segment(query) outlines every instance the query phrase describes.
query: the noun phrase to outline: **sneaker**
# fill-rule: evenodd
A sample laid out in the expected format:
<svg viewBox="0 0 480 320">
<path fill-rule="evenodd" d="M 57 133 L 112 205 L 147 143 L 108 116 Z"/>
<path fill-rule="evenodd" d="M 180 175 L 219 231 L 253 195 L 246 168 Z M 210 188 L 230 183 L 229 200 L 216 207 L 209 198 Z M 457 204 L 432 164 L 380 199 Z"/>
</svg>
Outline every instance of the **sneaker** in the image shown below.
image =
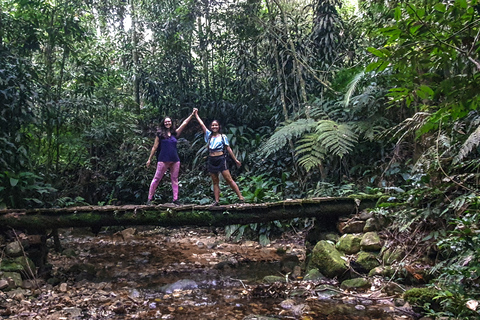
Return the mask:
<svg viewBox="0 0 480 320">
<path fill-rule="evenodd" d="M 240 199 L 239 202 L 241 204 L 245 204 L 245 199 Z"/>
<path fill-rule="evenodd" d="M 219 202 L 216 201 L 212 203 L 211 206 L 219 206 Z"/>
<path fill-rule="evenodd" d="M 178 200 L 174 200 L 172 203 L 176 205 L 181 205 L 181 204 Z"/>
<path fill-rule="evenodd" d="M 146 205 L 153 205 L 153 203 L 154 205 L 153 200 L 148 200 L 146 203 Z"/>
</svg>

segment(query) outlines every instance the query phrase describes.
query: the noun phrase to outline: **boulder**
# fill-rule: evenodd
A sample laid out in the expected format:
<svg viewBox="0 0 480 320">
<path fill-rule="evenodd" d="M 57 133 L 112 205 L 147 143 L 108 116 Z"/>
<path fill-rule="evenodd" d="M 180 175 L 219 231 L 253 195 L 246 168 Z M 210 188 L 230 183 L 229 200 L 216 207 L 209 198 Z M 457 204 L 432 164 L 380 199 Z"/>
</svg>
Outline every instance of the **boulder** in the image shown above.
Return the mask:
<svg viewBox="0 0 480 320">
<path fill-rule="evenodd" d="M 379 266 L 380 264 L 378 260 L 376 255 L 370 252 L 367 252 L 363 251 L 359 253 L 357 257 L 356 262 L 364 268 L 368 272 L 373 269 Z"/>
<path fill-rule="evenodd" d="M 345 234 L 340 238 L 336 244 L 336 249 L 347 254 L 355 254 L 359 252 L 360 250 L 360 243 L 362 239 L 362 235 L 350 234 Z"/>
<path fill-rule="evenodd" d="M 379 236 L 376 232 L 368 232 L 363 235 L 360 245 L 362 250 L 365 251 L 379 251 L 382 247 L 382 242 Z"/>
<path fill-rule="evenodd" d="M 345 258 L 335 247 L 335 245 L 327 241 L 319 241 L 315 246 L 312 252 L 311 257 L 311 261 L 312 267 L 316 267 L 321 273 L 330 278 L 339 277 L 343 276 L 348 269 Z"/>
<path fill-rule="evenodd" d="M 371 218 L 367 220 L 366 219 L 366 223 L 364 227 L 363 232 L 369 232 L 376 231 L 380 229 L 376 219 L 372 218 Z"/>
<path fill-rule="evenodd" d="M 365 221 L 351 221 L 344 224 L 340 224 L 339 226 L 339 230 L 342 234 L 349 233 L 362 233 L 366 223 Z"/>
<path fill-rule="evenodd" d="M 17 241 L 13 241 L 15 242 L 11 242 L 6 245 L 6 249 L 5 251 L 6 255 L 12 257 L 16 257 L 22 255 L 23 253 L 21 244 Z"/>
</svg>

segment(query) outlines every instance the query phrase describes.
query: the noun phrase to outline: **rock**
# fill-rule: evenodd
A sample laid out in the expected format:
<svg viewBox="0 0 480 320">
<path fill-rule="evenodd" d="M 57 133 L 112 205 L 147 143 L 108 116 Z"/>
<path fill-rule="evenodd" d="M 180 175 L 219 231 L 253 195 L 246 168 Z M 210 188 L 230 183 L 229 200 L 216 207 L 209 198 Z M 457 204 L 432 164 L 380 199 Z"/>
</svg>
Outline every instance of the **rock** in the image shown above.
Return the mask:
<svg viewBox="0 0 480 320">
<path fill-rule="evenodd" d="M 362 291 L 367 289 L 370 288 L 371 284 L 370 283 L 367 279 L 363 278 L 356 278 L 354 279 L 350 279 L 346 280 L 341 283 L 341 287 L 342 289 L 357 290 L 362 290 Z"/>
<path fill-rule="evenodd" d="M 292 299 L 288 299 L 283 301 L 280 303 L 280 305 L 282 308 L 287 310 L 292 308 L 295 304 L 295 301 Z"/>
<path fill-rule="evenodd" d="M 359 253 L 357 257 L 356 262 L 357 263 L 365 269 L 367 274 L 370 270 L 371 270 L 379 266 L 380 264 L 375 254 L 368 252 L 363 251 Z"/>
<path fill-rule="evenodd" d="M 338 295 L 339 295 L 339 291 L 336 287 L 329 285 L 320 285 L 315 288 L 315 292 L 319 300 L 329 300 Z"/>
<path fill-rule="evenodd" d="M 365 221 L 373 217 L 373 212 L 371 211 L 363 211 L 359 214 L 358 218 L 361 220 L 364 220 Z"/>
<path fill-rule="evenodd" d="M 59 291 L 64 293 L 67 292 L 68 288 L 68 287 L 67 283 L 61 283 L 59 287 Z"/>
<path fill-rule="evenodd" d="M 0 271 L 11 272 L 21 272 L 25 269 L 24 268 L 20 263 L 18 263 L 11 259 L 3 259 L 1 264 L 0 265 Z"/>
<path fill-rule="evenodd" d="M 379 227 L 377 222 L 376 219 L 372 218 L 371 218 L 367 220 L 366 219 L 366 223 L 364 227 L 363 232 L 370 232 L 379 230 Z"/>
<path fill-rule="evenodd" d="M 1 279 L 0 282 L 0 290 L 2 290 L 8 288 L 9 284 L 9 282 L 7 280 L 3 279 Z"/>
<path fill-rule="evenodd" d="M 25 296 L 27 295 L 27 291 L 21 288 L 17 288 L 7 292 L 7 296 L 11 299 L 16 299 L 14 300 L 20 301 L 25 300 Z"/>
<path fill-rule="evenodd" d="M 23 256 L 21 256 L 14 259 L 14 262 L 20 264 L 22 267 L 23 271 L 30 275 L 36 271 L 36 267 L 32 260 L 27 257 Z"/>
<path fill-rule="evenodd" d="M 82 309 L 74 307 L 67 307 L 62 310 L 68 315 L 70 315 L 70 319 L 83 316 L 82 315 Z"/>
<path fill-rule="evenodd" d="M 268 275 L 270 276 L 265 276 L 263 279 L 264 282 L 269 283 L 281 282 L 284 283 L 286 282 L 286 278 L 281 276 Z"/>
<path fill-rule="evenodd" d="M 135 238 L 136 230 L 135 228 L 128 228 L 123 230 L 122 229 L 121 233 L 124 241 L 128 241 L 133 239 Z"/>
<path fill-rule="evenodd" d="M 23 286 L 22 285 L 22 281 L 21 274 L 17 272 L 4 272 L 2 277 L 1 278 L 8 281 L 9 285 L 10 288 L 19 287 Z"/>
<path fill-rule="evenodd" d="M 194 281 L 192 280 L 184 279 L 176 282 L 172 284 L 162 287 L 161 291 L 165 293 L 171 293 L 176 290 L 183 290 L 196 289 L 198 288 L 198 284 Z"/>
<path fill-rule="evenodd" d="M 348 269 L 346 261 L 341 253 L 337 250 L 333 244 L 327 241 L 319 241 L 315 246 L 312 252 L 311 263 L 313 267 L 317 267 L 320 272 L 326 276 L 330 278 L 338 277 L 342 277 Z"/>
<path fill-rule="evenodd" d="M 312 268 L 314 269 L 309 270 L 307 274 L 305 276 L 303 280 L 306 281 L 316 281 L 321 280 L 327 278 L 316 268 Z"/>
<path fill-rule="evenodd" d="M 23 253 L 21 244 L 17 241 L 15 241 L 7 244 L 5 251 L 6 255 L 12 257 L 16 257 L 22 255 Z"/>
<path fill-rule="evenodd" d="M 370 277 L 378 275 L 386 278 L 391 278 L 395 273 L 395 269 L 389 266 L 379 266 L 370 270 L 369 274 L 368 274 Z"/>
<path fill-rule="evenodd" d="M 368 232 L 363 235 L 360 245 L 361 245 L 361 249 L 365 251 L 379 251 L 382 247 L 382 243 L 379 236 L 376 232 Z"/>
<path fill-rule="evenodd" d="M 338 241 L 336 244 L 336 249 L 347 254 L 355 254 L 359 252 L 360 250 L 360 244 L 363 235 L 349 234 L 344 234 Z"/>
<path fill-rule="evenodd" d="M 362 233 L 366 223 L 365 221 L 350 221 L 343 225 L 339 226 L 340 227 L 339 230 L 342 234 L 351 233 Z"/>
</svg>

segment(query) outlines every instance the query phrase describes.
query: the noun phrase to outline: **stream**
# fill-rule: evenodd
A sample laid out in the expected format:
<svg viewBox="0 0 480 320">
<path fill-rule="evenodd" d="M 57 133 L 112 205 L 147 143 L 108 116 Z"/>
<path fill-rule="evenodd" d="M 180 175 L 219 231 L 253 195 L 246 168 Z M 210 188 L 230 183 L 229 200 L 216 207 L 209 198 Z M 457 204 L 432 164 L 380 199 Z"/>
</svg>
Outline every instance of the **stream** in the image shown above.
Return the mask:
<svg viewBox="0 0 480 320">
<path fill-rule="evenodd" d="M 145 227 L 134 229 L 107 229 L 96 235 L 83 228 L 61 230 L 60 237 L 63 249 L 62 253 L 55 253 L 51 247 L 48 260 L 52 264 L 51 277 L 45 284 L 40 281 L 40 287 L 30 305 L 19 307 L 6 318 L 15 319 L 239 319 L 363 319 L 413 319 L 409 314 L 394 306 L 394 299 L 378 292 L 349 293 L 340 290 L 335 280 L 313 281 L 302 281 L 301 276 L 296 279 L 291 278 L 292 261 L 304 270 L 305 255 L 304 232 L 292 232 L 272 241 L 268 246 L 263 247 L 254 241 L 242 241 L 238 243 L 226 240 L 222 229 L 196 228 L 166 228 Z M 289 282 L 265 283 L 264 276 L 280 276 Z"/>
</svg>

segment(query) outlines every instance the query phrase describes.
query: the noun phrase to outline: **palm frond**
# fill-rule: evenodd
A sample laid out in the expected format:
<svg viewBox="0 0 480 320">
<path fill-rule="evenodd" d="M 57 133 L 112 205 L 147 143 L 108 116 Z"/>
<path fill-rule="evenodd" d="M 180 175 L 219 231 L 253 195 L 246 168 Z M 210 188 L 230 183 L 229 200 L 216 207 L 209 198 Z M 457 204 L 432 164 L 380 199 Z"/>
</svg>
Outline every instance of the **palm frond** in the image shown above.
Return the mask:
<svg viewBox="0 0 480 320">
<path fill-rule="evenodd" d="M 319 166 L 322 162 L 325 157 L 325 151 L 319 142 L 317 133 L 311 133 L 306 135 L 296 143 L 297 145 L 295 150 L 298 157 L 298 164 L 303 167 L 304 167 L 307 172 L 314 168 Z"/>
<path fill-rule="evenodd" d="M 474 131 L 467 139 L 463 144 L 454 160 L 454 164 L 460 161 L 466 157 L 472 150 L 480 144 L 480 126 L 478 126 Z"/>
<path fill-rule="evenodd" d="M 327 152 L 337 156 L 342 157 L 347 154 L 353 149 L 358 138 L 357 136 L 349 125 L 344 123 L 338 123 L 334 121 L 328 120 L 320 120 L 315 130 L 318 135 L 317 139 L 323 147 Z"/>
<path fill-rule="evenodd" d="M 349 104 L 350 100 L 354 93 L 358 85 L 364 76 L 366 72 L 362 71 L 361 72 L 355 75 L 353 79 L 349 82 L 347 86 L 347 90 L 345 94 L 343 102 L 344 106 L 346 106 Z"/>
<path fill-rule="evenodd" d="M 307 119 L 300 119 L 290 123 L 288 123 L 281 127 L 267 140 L 265 144 L 260 147 L 259 153 L 267 157 L 272 154 L 280 150 L 287 144 L 290 139 L 297 138 L 311 131 L 316 127 L 317 123 L 313 119 L 309 118 Z"/>
</svg>

